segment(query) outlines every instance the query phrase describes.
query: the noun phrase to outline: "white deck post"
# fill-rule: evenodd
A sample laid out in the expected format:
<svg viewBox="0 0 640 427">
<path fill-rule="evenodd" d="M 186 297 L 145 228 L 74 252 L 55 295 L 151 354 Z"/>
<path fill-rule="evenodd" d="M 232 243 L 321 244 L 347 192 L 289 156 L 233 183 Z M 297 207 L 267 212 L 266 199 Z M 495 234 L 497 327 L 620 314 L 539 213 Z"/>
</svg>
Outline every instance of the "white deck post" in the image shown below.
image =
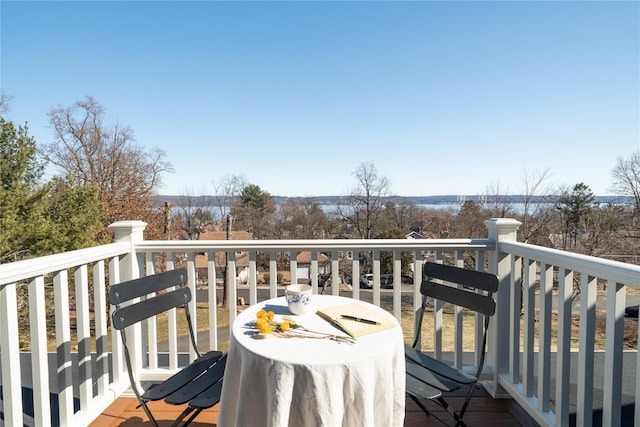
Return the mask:
<svg viewBox="0 0 640 427">
<path fill-rule="evenodd" d="M 499 282 L 498 292 L 494 296 L 496 303 L 496 312 L 490 322 L 487 353 L 487 364 L 493 367 L 494 376 L 492 381 L 484 385 L 494 398 L 509 395 L 498 387 L 498 381 L 499 375 L 509 373 L 509 338 L 510 330 L 509 317 L 510 309 L 509 305 L 511 292 L 510 285 L 511 264 L 509 256 L 500 252 L 500 242 L 505 241 L 516 241 L 516 232 L 522 223 L 514 219 L 504 218 L 494 218 L 484 221 L 488 231 L 488 238 L 497 242 L 494 250 L 488 252 L 488 272 L 497 275 Z"/>
<path fill-rule="evenodd" d="M 147 223 L 140 221 L 120 221 L 114 223 L 109 226 L 114 232 L 114 238 L 115 242 L 126 242 L 130 243 L 130 249 L 129 254 L 123 257 L 120 262 L 120 277 L 121 281 L 131 280 L 140 277 L 140 271 L 144 264 L 142 260 L 136 255 L 135 244 L 143 241 L 143 233 L 146 227 Z M 126 335 L 129 345 L 132 350 L 130 354 L 133 372 L 135 377 L 137 378 L 142 367 L 142 363 L 143 349 L 140 322 L 129 327 Z"/>
</svg>

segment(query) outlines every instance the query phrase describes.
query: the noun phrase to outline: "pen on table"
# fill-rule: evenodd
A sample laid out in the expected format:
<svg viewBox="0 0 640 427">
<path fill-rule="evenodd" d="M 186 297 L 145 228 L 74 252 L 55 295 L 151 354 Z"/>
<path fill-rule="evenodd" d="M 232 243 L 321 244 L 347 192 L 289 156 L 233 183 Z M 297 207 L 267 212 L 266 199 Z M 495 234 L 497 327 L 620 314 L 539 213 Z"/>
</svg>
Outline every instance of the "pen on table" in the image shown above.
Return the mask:
<svg viewBox="0 0 640 427">
<path fill-rule="evenodd" d="M 380 322 L 363 318 L 358 317 L 349 315 L 344 315 L 344 314 L 340 317 L 355 321 L 370 324 L 380 324 Z"/>
</svg>

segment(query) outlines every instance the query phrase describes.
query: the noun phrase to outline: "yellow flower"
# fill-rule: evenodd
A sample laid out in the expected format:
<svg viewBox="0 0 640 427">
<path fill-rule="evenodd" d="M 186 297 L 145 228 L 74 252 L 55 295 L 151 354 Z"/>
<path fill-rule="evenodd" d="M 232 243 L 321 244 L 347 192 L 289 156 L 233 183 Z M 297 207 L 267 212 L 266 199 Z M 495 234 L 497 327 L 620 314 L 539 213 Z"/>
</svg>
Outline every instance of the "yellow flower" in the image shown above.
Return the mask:
<svg viewBox="0 0 640 427">
<path fill-rule="evenodd" d="M 286 318 L 279 322 L 275 321 L 275 313 L 272 311 L 268 311 L 261 309 L 256 314 L 256 319 L 253 324 L 260 334 L 269 334 L 275 331 L 285 332 L 285 331 L 299 327 L 294 320 Z"/>
<path fill-rule="evenodd" d="M 272 332 L 272 329 L 270 325 L 266 322 L 261 322 L 258 324 L 259 323 L 256 324 L 261 334 L 268 334 Z"/>
</svg>

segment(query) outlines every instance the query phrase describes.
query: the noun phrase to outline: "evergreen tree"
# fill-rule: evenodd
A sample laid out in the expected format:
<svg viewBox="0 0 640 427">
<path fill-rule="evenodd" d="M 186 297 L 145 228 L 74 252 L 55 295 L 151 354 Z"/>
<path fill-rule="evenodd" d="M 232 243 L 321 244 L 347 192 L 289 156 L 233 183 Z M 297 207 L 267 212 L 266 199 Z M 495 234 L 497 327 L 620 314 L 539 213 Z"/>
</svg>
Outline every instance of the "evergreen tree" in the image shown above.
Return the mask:
<svg viewBox="0 0 640 427">
<path fill-rule="evenodd" d="M 35 140 L 28 135 L 28 129 L 27 125 L 16 128 L 13 123 L 0 117 L 0 262 L 10 262 L 27 257 L 33 252 L 39 252 L 41 244 L 38 237 L 46 233 L 46 226 L 44 198 L 46 191 L 39 185 L 44 169 L 44 162 L 38 158 Z"/>
<path fill-rule="evenodd" d="M 98 196 L 97 189 L 93 187 L 73 186 L 70 181 L 57 178 L 45 185 L 41 182 L 46 162 L 38 156 L 35 139 L 28 135 L 28 126 L 15 127 L 12 122 L 7 121 L 0 117 L 0 263 L 16 261 L 21 259 L 87 247 L 95 244 L 94 236 L 100 231 L 103 208 Z"/>
<path fill-rule="evenodd" d="M 577 243 L 577 239 L 581 232 L 586 230 L 585 224 L 589 219 L 596 207 L 595 196 L 587 185 L 583 183 L 579 183 L 574 185 L 571 191 L 564 190 L 558 199 L 557 208 L 561 214 L 563 229 L 563 244 L 565 250 L 569 244 L 574 248 Z"/>
<path fill-rule="evenodd" d="M 233 208 L 232 215 L 236 221 L 247 229 L 251 231 L 256 239 L 262 239 L 267 237 L 268 233 L 268 225 L 270 224 L 271 216 L 276 212 L 275 202 L 270 194 L 254 184 L 250 184 L 243 188 L 239 196 L 239 204 Z"/>
</svg>

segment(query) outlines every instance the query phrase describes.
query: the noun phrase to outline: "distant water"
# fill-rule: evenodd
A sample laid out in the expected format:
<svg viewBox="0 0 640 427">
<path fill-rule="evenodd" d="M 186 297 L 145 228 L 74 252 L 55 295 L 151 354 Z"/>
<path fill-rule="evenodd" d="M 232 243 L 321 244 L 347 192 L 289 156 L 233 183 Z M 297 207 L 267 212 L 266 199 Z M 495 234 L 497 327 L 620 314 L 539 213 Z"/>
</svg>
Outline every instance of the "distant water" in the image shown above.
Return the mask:
<svg viewBox="0 0 640 427">
<path fill-rule="evenodd" d="M 457 214 L 463 204 L 457 203 L 437 203 L 435 204 L 416 204 L 416 206 L 423 208 L 427 210 L 448 211 L 452 212 Z M 514 214 L 521 215 L 524 211 L 524 203 L 509 203 L 509 208 Z M 335 213 L 336 205 L 332 204 L 321 204 L 321 209 L 327 214 Z"/>
<path fill-rule="evenodd" d="M 437 203 L 415 203 L 415 205 L 428 210 L 447 211 L 457 214 L 465 201 L 465 197 L 458 200 L 454 198 L 450 198 L 446 201 L 442 201 Z M 596 196 L 596 202 L 606 206 L 607 203 L 620 204 L 632 204 L 632 199 L 628 197 L 622 198 L 615 198 L 611 196 Z M 507 201 L 505 203 L 514 215 L 522 215 L 524 212 L 524 203 Z M 336 210 L 336 203 L 319 202 L 321 209 L 327 214 L 333 214 Z M 218 206 L 194 206 L 204 209 L 208 208 L 217 220 L 219 215 L 220 210 Z M 176 200 L 173 205 L 174 209 L 174 213 L 178 213 L 180 208 L 180 203 Z M 533 213 L 539 205 L 535 202 L 530 204 L 530 212 Z M 475 202 L 483 206 L 492 207 L 492 203 L 482 203 L 482 199 Z M 279 206 L 278 202 L 276 205 Z"/>
</svg>

